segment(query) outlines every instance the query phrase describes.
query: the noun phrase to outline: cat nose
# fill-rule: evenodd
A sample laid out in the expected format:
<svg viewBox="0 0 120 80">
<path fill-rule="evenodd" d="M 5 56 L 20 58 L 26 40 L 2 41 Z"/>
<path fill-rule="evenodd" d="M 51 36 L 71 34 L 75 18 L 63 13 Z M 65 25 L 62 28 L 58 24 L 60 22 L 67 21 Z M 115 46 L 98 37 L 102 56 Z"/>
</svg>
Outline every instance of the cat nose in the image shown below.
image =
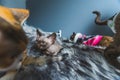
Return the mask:
<svg viewBox="0 0 120 80">
<path fill-rule="evenodd" d="M 40 43 L 42 45 L 45 43 Z"/>
</svg>

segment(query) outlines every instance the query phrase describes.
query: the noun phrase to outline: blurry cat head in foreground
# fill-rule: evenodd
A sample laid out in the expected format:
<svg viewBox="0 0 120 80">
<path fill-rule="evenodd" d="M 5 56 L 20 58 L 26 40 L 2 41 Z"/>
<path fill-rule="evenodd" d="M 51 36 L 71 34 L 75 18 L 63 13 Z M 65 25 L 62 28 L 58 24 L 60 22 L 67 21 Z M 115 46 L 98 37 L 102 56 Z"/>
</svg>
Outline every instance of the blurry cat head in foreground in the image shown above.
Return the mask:
<svg viewBox="0 0 120 80">
<path fill-rule="evenodd" d="M 7 71 L 12 68 L 16 66 L 13 65 L 17 65 L 15 63 L 18 58 L 19 55 L 25 51 L 27 46 L 28 40 L 26 35 L 24 31 L 21 26 L 23 22 L 27 19 L 29 15 L 29 11 L 25 9 L 18 9 L 12 8 L 8 8 L 1 6 L 0 7 L 0 70 Z"/>
<path fill-rule="evenodd" d="M 44 35 L 37 29 L 36 33 L 37 31 L 36 45 L 36 47 L 42 52 L 46 54 L 52 55 L 56 55 L 60 50 L 62 48 L 60 44 L 56 42 L 56 37 L 57 37 L 56 33 L 53 33 L 47 36 Z"/>
</svg>

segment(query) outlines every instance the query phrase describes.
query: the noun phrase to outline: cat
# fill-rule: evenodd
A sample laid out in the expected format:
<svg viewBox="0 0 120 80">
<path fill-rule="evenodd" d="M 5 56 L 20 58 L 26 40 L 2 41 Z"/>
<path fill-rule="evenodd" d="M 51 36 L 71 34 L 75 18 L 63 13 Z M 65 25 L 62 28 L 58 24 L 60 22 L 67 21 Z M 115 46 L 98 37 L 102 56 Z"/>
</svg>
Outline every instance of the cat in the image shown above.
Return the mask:
<svg viewBox="0 0 120 80">
<path fill-rule="evenodd" d="M 120 13 L 119 12 L 107 20 L 101 21 L 103 20 L 100 20 L 101 15 L 99 11 L 93 11 L 94 14 L 96 14 L 95 23 L 99 25 L 107 25 L 109 28 L 110 26 L 110 28 L 113 32 L 114 34 L 113 39 L 114 39 L 112 43 L 113 44 L 111 44 L 105 49 L 104 54 L 105 57 L 108 62 L 112 65 L 118 69 L 120 69 L 120 63 L 118 57 L 119 59 L 120 53 Z"/>
<path fill-rule="evenodd" d="M 23 22 L 27 19 L 29 15 L 29 11 L 25 9 L 9 8 L 1 6 L 0 7 L 0 73 L 6 73 L 0 77 L 0 80 L 12 80 L 15 73 L 16 73 L 16 68 L 17 70 L 20 66 L 22 58 L 22 56 L 25 52 L 26 55 L 26 50 L 28 42 L 28 39 L 22 27 Z"/>
<path fill-rule="evenodd" d="M 36 46 L 37 50 L 38 49 L 43 53 L 49 55 L 54 55 L 52 56 L 57 55 L 58 52 L 62 49 L 62 45 L 57 42 L 56 39 L 57 36 L 56 33 L 53 33 L 47 36 L 43 35 L 42 34 L 37 28 L 36 32 L 37 32 L 36 44 L 33 46 Z"/>
</svg>

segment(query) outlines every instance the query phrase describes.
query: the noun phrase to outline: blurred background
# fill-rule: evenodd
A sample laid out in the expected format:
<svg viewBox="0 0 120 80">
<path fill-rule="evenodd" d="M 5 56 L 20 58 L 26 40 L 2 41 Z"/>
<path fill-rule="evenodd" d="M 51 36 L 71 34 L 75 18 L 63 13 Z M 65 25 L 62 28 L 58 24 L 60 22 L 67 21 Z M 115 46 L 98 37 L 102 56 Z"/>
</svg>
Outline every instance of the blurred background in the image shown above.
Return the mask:
<svg viewBox="0 0 120 80">
<path fill-rule="evenodd" d="M 26 8 L 26 0 L 0 0 L 0 5 L 1 5 L 14 8 Z"/>
<path fill-rule="evenodd" d="M 99 26 L 94 23 L 95 15 L 91 13 L 93 12 L 91 11 L 97 10 L 101 12 L 102 14 L 102 20 L 107 19 L 112 16 L 116 13 L 120 11 L 120 0 L 89 0 L 91 1 L 85 0 L 0 0 L 0 5 L 7 6 L 7 7 L 22 8 L 26 8 L 30 10 L 30 16 L 27 21 L 27 24 L 31 26 L 38 27 L 45 31 L 52 32 L 57 32 L 58 30 L 62 30 L 62 36 L 67 37 L 69 37 L 72 33 L 73 32 L 80 32 L 87 35 L 95 35 L 97 34 L 108 35 L 112 36 L 113 34 L 111 30 L 106 26 Z"/>
</svg>

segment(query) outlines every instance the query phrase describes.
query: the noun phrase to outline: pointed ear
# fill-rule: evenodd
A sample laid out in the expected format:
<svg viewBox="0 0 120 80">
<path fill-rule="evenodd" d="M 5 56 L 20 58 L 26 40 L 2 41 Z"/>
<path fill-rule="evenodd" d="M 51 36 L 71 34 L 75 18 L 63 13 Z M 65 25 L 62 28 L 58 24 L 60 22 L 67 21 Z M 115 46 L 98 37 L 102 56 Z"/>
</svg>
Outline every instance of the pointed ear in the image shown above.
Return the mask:
<svg viewBox="0 0 120 80">
<path fill-rule="evenodd" d="M 37 36 L 37 41 L 39 38 L 40 36 L 41 38 L 42 34 L 38 29 L 36 30 Z"/>
<path fill-rule="evenodd" d="M 76 35 L 75 31 L 74 33 L 73 31 L 73 35 Z"/>
<path fill-rule="evenodd" d="M 70 41 L 71 39 L 73 41 L 76 34 L 74 31 L 73 33 L 70 37 Z"/>
<path fill-rule="evenodd" d="M 26 19 L 27 19 L 29 15 L 29 11 L 26 9 L 20 9 L 10 8 L 11 12 L 12 10 L 13 15 L 17 21 L 21 24 L 23 24 Z"/>
<path fill-rule="evenodd" d="M 57 37 L 56 33 L 53 33 L 47 37 L 50 39 L 51 39 L 52 43 L 55 43 L 56 39 L 56 35 Z"/>
<path fill-rule="evenodd" d="M 7 32 L 11 32 L 9 33 L 13 32 L 14 29 L 16 31 L 21 30 L 22 27 L 21 26 L 22 23 L 26 20 L 29 15 L 29 11 L 25 9 L 19 9 L 9 8 L 1 6 L 0 7 L 0 29 L 7 33 Z"/>
</svg>

